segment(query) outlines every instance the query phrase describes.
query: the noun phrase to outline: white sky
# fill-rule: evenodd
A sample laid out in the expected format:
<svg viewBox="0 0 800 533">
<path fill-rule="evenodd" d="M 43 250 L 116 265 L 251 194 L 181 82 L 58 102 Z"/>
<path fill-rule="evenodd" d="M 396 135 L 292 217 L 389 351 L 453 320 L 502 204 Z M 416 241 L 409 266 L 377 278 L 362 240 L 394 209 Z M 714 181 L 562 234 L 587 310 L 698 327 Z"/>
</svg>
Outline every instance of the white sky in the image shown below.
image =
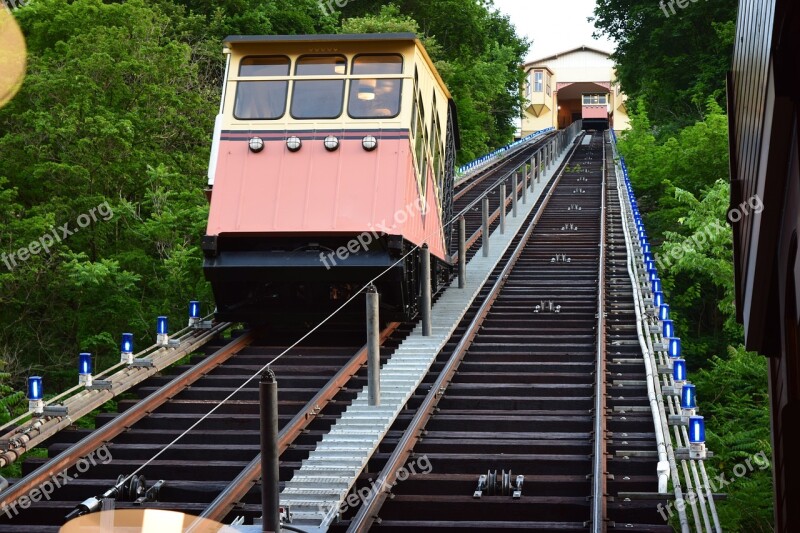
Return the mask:
<svg viewBox="0 0 800 533">
<path fill-rule="evenodd" d="M 527 37 L 532 43 L 527 59 L 532 60 L 570 49 L 582 45 L 586 45 L 609 51 L 614 51 L 614 43 L 604 38 L 596 40 L 591 37 L 595 27 L 585 19 L 593 15 L 595 0 L 494 0 L 495 6 L 503 13 L 509 16 L 512 23 L 516 26 L 518 35 Z"/>
</svg>

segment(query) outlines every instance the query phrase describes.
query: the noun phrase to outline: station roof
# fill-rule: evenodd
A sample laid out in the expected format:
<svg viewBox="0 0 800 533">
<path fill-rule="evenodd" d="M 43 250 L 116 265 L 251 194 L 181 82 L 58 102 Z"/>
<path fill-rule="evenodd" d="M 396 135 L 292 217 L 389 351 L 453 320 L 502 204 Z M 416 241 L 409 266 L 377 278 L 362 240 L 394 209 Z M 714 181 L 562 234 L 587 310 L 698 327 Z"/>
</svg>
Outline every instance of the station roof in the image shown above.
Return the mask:
<svg viewBox="0 0 800 533">
<path fill-rule="evenodd" d="M 271 43 L 275 43 L 333 41 L 345 41 L 349 42 L 360 41 L 379 41 L 404 40 L 417 41 L 417 35 L 410 32 L 402 32 L 398 33 L 345 34 L 315 34 L 293 35 L 230 35 L 224 39 L 224 44 Z"/>
<path fill-rule="evenodd" d="M 585 51 L 593 52 L 607 56 L 611 56 L 612 52 L 584 45 L 578 47 L 537 59 L 525 63 L 526 68 L 539 64 L 543 62 L 559 58 L 576 52 Z"/>
</svg>

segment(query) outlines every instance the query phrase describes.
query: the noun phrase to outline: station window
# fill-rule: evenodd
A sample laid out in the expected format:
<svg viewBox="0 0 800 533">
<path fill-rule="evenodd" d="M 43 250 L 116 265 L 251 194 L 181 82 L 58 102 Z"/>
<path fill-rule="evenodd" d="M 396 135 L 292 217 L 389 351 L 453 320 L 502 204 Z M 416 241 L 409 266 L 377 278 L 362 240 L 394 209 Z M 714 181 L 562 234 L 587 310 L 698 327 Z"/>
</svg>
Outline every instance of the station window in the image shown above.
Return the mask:
<svg viewBox="0 0 800 533">
<path fill-rule="evenodd" d="M 543 92 L 543 71 L 538 70 L 534 72 L 534 92 Z"/>
<path fill-rule="evenodd" d="M 394 118 L 400 113 L 402 78 L 372 78 L 366 77 L 351 80 L 348 107 L 348 114 L 353 118 Z M 352 69 L 353 75 L 401 75 L 403 70 L 403 60 L 401 55 L 362 55 L 354 58 Z"/>
<path fill-rule="evenodd" d="M 601 95 L 595 94 L 584 94 L 583 97 L 583 105 L 605 105 L 607 102 L 607 97 L 605 94 Z"/>
<path fill-rule="evenodd" d="M 285 112 L 288 87 L 288 80 L 275 80 L 243 81 L 239 80 L 237 86 L 234 109 L 234 117 L 243 120 L 273 120 L 281 118 Z M 289 76 L 290 62 L 289 57 L 279 56 L 265 56 L 263 57 L 246 57 L 241 60 L 239 70 L 239 77 L 256 77 Z"/>
<path fill-rule="evenodd" d="M 345 83 L 344 79 L 323 79 L 311 80 L 297 79 L 294 83 L 291 107 L 291 116 L 296 119 L 330 119 L 339 117 L 342 112 Z M 334 76 L 346 74 L 347 62 L 345 56 L 308 56 L 300 57 L 297 61 L 295 72 L 296 76 Z"/>
</svg>

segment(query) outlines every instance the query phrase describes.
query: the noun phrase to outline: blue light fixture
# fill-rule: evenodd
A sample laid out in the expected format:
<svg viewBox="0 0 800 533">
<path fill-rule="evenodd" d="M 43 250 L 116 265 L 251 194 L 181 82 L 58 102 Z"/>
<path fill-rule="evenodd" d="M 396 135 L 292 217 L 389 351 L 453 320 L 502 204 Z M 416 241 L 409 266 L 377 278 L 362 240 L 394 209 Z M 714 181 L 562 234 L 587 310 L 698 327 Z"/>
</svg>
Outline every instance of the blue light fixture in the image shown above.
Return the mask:
<svg viewBox="0 0 800 533">
<path fill-rule="evenodd" d="M 675 330 L 674 329 L 674 325 L 672 320 L 663 320 L 662 323 L 662 336 L 665 338 L 669 338 L 674 337 Z"/>
<path fill-rule="evenodd" d="M 688 384 L 683 385 L 681 393 L 681 408 L 684 410 L 691 410 L 693 415 L 693 412 L 697 407 L 696 389 L 695 385 L 687 383 Z"/>
<path fill-rule="evenodd" d="M 652 253 L 648 252 L 643 254 L 645 262 L 646 261 L 654 261 L 654 257 Z"/>
<path fill-rule="evenodd" d="M 84 375 L 88 375 L 92 373 L 92 360 L 91 353 L 84 352 L 79 354 L 79 362 L 78 366 L 79 374 Z"/>
<path fill-rule="evenodd" d="M 43 400 L 43 384 L 41 376 L 29 376 L 28 379 L 27 396 L 29 400 Z"/>
<path fill-rule="evenodd" d="M 92 383 L 92 358 L 91 353 L 84 352 L 79 354 L 78 370 L 79 372 L 79 385 L 90 386 Z"/>
<path fill-rule="evenodd" d="M 686 382 L 687 376 L 687 371 L 686 362 L 683 358 L 678 358 L 673 360 L 673 378 L 676 387 L 682 386 Z"/>
<path fill-rule="evenodd" d="M 193 327 L 197 325 L 200 321 L 200 301 L 189 301 L 189 315 L 188 326 Z"/>
<path fill-rule="evenodd" d="M 705 435 L 704 416 L 695 415 L 690 417 L 689 422 L 689 440 L 690 444 L 703 444 L 705 441 Z"/>
<path fill-rule="evenodd" d="M 651 285 L 651 288 L 654 293 L 662 291 L 662 284 L 660 278 L 656 278 L 656 279 L 650 281 Z"/>
<path fill-rule="evenodd" d="M 688 436 L 689 434 L 689 455 L 690 459 L 701 460 L 705 459 L 707 455 L 705 444 L 705 429 L 704 420 L 702 416 L 691 415 L 689 419 Z"/>
<path fill-rule="evenodd" d="M 670 317 L 670 308 L 669 304 L 663 303 L 658 307 L 658 312 L 659 320 L 668 320 Z"/>
<path fill-rule="evenodd" d="M 169 344 L 168 331 L 168 325 L 166 316 L 159 316 L 157 319 L 157 339 L 156 343 L 159 345 L 165 346 Z"/>
<path fill-rule="evenodd" d="M 29 410 L 33 412 L 34 415 L 42 415 L 44 407 L 43 394 L 43 382 L 41 376 L 29 376 L 27 384 L 27 394 L 29 402 Z"/>
<path fill-rule="evenodd" d="M 133 353 L 133 333 L 122 333 L 121 350 L 122 353 Z"/>
<path fill-rule="evenodd" d="M 665 300 L 664 297 L 664 293 L 660 291 L 655 291 L 653 294 L 653 304 L 654 308 L 659 309 L 662 304 L 663 304 Z"/>
<path fill-rule="evenodd" d="M 650 252 L 651 249 L 648 241 L 646 239 L 641 243 L 642 245 L 642 251 L 645 253 Z"/>
<path fill-rule="evenodd" d="M 123 364 L 133 364 L 133 349 L 134 345 L 133 340 L 133 333 L 123 333 L 120 347 L 121 351 L 120 362 Z"/>
<path fill-rule="evenodd" d="M 681 339 L 676 337 L 671 337 L 668 342 L 668 354 L 670 358 L 680 358 L 682 353 L 681 344 Z"/>
<path fill-rule="evenodd" d="M 658 279 L 658 275 L 657 271 L 653 270 L 648 273 L 648 277 L 647 279 L 652 282 L 653 280 Z"/>
</svg>

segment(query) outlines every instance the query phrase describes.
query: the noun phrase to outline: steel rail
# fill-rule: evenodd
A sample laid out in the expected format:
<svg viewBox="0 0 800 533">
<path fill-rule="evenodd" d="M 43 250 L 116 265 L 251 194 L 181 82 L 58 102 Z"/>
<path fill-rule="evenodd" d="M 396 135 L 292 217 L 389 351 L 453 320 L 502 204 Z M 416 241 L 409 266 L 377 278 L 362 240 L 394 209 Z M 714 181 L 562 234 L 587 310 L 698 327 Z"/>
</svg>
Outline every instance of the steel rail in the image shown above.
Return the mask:
<svg viewBox="0 0 800 533">
<path fill-rule="evenodd" d="M 598 293 L 596 335 L 597 350 L 596 355 L 595 384 L 595 406 L 592 488 L 591 523 L 591 530 L 595 533 L 601 533 L 606 530 L 606 522 L 607 512 L 606 502 L 607 486 L 605 412 L 606 369 L 605 358 L 606 354 L 605 345 L 605 288 L 606 226 L 606 159 L 605 134 L 602 135 L 602 147 L 601 194 Z"/>
<path fill-rule="evenodd" d="M 562 176 L 564 167 L 571 154 L 565 160 L 536 213 L 532 219 L 503 269 L 498 275 L 491 289 L 464 333 L 462 337 L 420 406 L 408 427 L 405 431 L 375 482 L 374 486 L 383 487 L 383 490 L 373 491 L 352 520 L 347 533 L 367 532 L 377 518 L 378 512 L 389 495 L 385 487 L 391 487 L 396 479 L 388 479 L 396 476 L 400 468 L 404 466 L 421 436 L 421 432 L 432 416 L 439 402 L 480 329 L 484 321 L 520 256 Z M 577 149 L 578 144 L 574 144 L 572 154 Z"/>
<path fill-rule="evenodd" d="M 329 381 L 279 433 L 278 438 L 278 455 L 282 454 L 317 416 L 321 411 L 357 373 L 367 361 L 367 347 L 363 346 Z M 197 518 L 221 521 L 258 481 L 261 475 L 261 453 L 255 457 L 205 509 Z M 396 322 L 388 325 L 381 333 L 379 340 L 382 345 L 396 330 L 401 324 Z"/>
<path fill-rule="evenodd" d="M 179 392 L 199 379 L 253 342 L 254 336 L 250 331 L 238 337 L 145 398 L 140 402 L 41 466 L 0 494 L 0 509 L 10 505 L 16 500 L 52 477 L 73 466 L 82 458 L 86 456 L 106 442 L 122 433 L 134 424 L 147 416 L 154 410 L 168 401 Z"/>
<path fill-rule="evenodd" d="M 534 154 L 540 149 L 540 145 L 549 140 L 558 133 L 552 132 L 542 137 L 534 140 L 532 144 L 524 147 L 519 151 L 512 154 L 507 154 L 506 157 L 493 167 L 487 167 L 468 181 L 462 181 L 457 192 L 453 195 L 453 202 L 457 201 L 474 188 L 485 181 L 493 174 L 502 170 L 501 168 L 518 159 L 521 151 L 525 148 L 535 148 L 530 155 Z M 525 162 L 530 161 L 530 156 L 526 156 Z M 521 160 L 518 164 L 522 164 Z"/>
</svg>

